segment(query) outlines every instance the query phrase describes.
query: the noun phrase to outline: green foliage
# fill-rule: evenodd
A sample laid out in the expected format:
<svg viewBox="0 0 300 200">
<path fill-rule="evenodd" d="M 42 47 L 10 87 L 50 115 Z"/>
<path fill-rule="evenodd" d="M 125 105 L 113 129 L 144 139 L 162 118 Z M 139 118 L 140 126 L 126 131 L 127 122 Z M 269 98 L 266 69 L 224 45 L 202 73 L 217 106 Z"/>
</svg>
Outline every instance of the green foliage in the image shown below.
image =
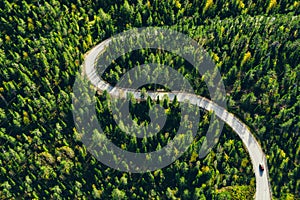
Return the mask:
<svg viewBox="0 0 300 200">
<path fill-rule="evenodd" d="M 223 188 L 219 190 L 218 190 L 216 195 L 216 199 L 221 200 L 226 200 L 224 199 L 233 200 L 245 200 L 252 199 L 255 193 L 255 192 L 252 187 L 246 186 L 231 186 Z"/>
<path fill-rule="evenodd" d="M 204 159 L 199 159 L 197 154 L 209 124 L 210 113 L 200 112 L 201 117 L 197 136 L 186 153 L 171 165 L 159 170 L 142 174 L 123 173 L 109 168 L 96 160 L 79 140 L 83 135 L 75 130 L 72 114 L 71 96 L 75 75 L 84 59 L 84 54 L 95 45 L 103 40 L 132 27 L 155 26 L 166 26 L 187 34 L 207 49 L 222 74 L 226 88 L 229 111 L 234 113 L 249 126 L 260 142 L 267 156 L 273 196 L 282 199 L 299 199 L 299 156 L 300 152 L 299 123 L 299 108 L 300 34 L 299 1 L 290 0 L 250 1 L 236 0 L 232 1 L 224 0 L 189 1 L 177 0 L 131 0 L 119 1 L 115 0 L 39 1 L 14 1 L 2 0 L 0 4 L 0 199 L 68 199 L 160 199 L 244 199 L 251 199 L 254 193 L 255 178 L 249 157 L 238 137 L 226 125 L 219 142 Z M 132 99 L 130 107 L 132 118 L 139 123 L 150 123 L 148 112 L 156 104 L 163 105 L 168 124 L 153 138 L 141 140 L 123 133 L 114 121 L 110 110 L 111 100 L 105 91 L 103 95 L 97 96 L 97 111 L 99 120 L 108 136 L 119 146 L 126 150 L 144 152 L 162 148 L 173 138 L 180 120 L 179 102 L 171 102 L 167 99 L 138 101 Z M 104 74 L 103 78 L 114 85 L 124 73 L 136 66 L 151 62 L 155 62 L 171 66 L 190 81 L 197 94 L 208 97 L 209 95 L 201 76 L 185 61 L 179 57 L 168 52 L 143 49 L 122 56 L 115 61 Z M 168 89 L 149 85 L 143 91 L 144 97 L 149 89 Z M 161 114 L 153 111 L 154 116 Z"/>
</svg>

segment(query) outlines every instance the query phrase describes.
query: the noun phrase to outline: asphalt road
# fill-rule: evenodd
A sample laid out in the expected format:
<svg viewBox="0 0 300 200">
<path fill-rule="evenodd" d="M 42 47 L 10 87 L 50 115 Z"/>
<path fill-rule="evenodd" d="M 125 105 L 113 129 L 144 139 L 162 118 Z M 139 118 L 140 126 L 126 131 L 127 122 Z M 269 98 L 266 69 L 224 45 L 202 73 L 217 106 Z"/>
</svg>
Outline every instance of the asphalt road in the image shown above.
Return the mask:
<svg viewBox="0 0 300 200">
<path fill-rule="evenodd" d="M 255 199 L 260 200 L 268 200 L 272 197 L 268 174 L 268 170 L 266 158 L 264 153 L 261 147 L 247 126 L 235 116 L 213 102 L 203 97 L 188 93 L 178 92 L 176 94 L 178 102 L 183 102 L 187 100 L 192 104 L 196 105 L 208 111 L 213 111 L 216 115 L 233 129 L 238 135 L 241 139 L 244 145 L 249 153 L 255 174 L 256 182 L 256 190 Z M 105 47 L 108 45 L 111 40 L 109 39 L 104 41 L 96 46 L 85 55 L 84 67 L 85 73 L 91 82 L 95 87 L 101 91 L 107 90 L 110 95 L 114 97 L 119 98 L 126 97 L 126 93 L 132 93 L 136 99 L 140 99 L 142 94 L 138 91 L 133 92 L 133 91 L 125 88 L 121 88 L 113 87 L 109 84 L 104 81 L 98 76 L 96 75 L 95 62 L 99 54 L 105 51 Z M 159 96 L 161 100 L 164 95 L 168 96 L 170 100 L 175 98 L 174 92 L 166 93 L 168 92 L 146 92 L 152 99 L 156 99 Z M 259 164 L 262 163 L 265 169 L 262 173 L 259 169 Z"/>
</svg>

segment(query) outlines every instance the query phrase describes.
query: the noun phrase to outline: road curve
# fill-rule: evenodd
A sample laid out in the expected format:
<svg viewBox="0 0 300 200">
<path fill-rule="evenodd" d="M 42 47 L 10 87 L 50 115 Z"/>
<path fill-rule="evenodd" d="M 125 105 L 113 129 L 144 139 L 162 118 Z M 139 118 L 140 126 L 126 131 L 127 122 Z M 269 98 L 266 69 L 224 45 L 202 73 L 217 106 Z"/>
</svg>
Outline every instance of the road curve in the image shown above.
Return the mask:
<svg viewBox="0 0 300 200">
<path fill-rule="evenodd" d="M 241 139 L 244 145 L 249 153 L 255 174 L 256 180 L 256 188 L 255 199 L 260 200 L 268 200 L 272 198 L 271 189 L 269 181 L 268 172 L 267 161 L 265 156 L 261 147 L 246 125 L 237 118 L 222 107 L 219 106 L 215 103 L 206 98 L 193 94 L 182 92 L 174 92 L 170 93 L 164 92 L 147 92 L 148 96 L 155 100 L 159 95 L 160 99 L 166 94 L 170 100 L 173 100 L 176 94 L 178 102 L 183 102 L 187 100 L 192 104 L 200 107 L 208 111 L 213 111 L 216 115 L 233 129 L 238 135 Z M 138 91 L 135 91 L 131 89 L 121 88 L 114 87 L 107 83 L 103 80 L 97 75 L 95 65 L 98 55 L 104 52 L 111 39 L 107 39 L 101 43 L 96 46 L 86 54 L 83 66 L 84 68 L 84 72 L 87 76 L 90 81 L 98 90 L 102 91 L 106 90 L 111 96 L 119 98 L 122 97 L 126 97 L 126 93 L 132 93 L 136 99 L 140 99 L 142 94 Z M 259 165 L 261 162 L 264 166 L 265 169 L 263 173 L 259 169 Z"/>
</svg>

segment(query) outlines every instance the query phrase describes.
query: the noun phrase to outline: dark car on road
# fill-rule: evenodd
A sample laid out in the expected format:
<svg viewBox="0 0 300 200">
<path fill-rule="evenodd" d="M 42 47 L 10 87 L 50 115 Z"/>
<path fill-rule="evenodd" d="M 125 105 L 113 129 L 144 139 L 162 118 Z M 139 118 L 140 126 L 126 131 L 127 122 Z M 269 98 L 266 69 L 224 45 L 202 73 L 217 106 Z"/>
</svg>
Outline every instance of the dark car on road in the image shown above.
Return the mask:
<svg viewBox="0 0 300 200">
<path fill-rule="evenodd" d="M 264 166 L 261 164 L 259 164 L 259 167 L 260 171 L 264 171 Z"/>
</svg>

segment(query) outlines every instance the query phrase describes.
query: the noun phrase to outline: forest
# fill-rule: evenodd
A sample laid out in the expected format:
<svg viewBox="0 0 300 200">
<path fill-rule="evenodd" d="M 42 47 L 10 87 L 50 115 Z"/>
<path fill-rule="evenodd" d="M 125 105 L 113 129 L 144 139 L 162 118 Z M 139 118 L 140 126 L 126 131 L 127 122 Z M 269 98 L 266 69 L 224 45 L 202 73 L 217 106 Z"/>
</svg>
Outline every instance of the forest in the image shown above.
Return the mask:
<svg viewBox="0 0 300 200">
<path fill-rule="evenodd" d="M 217 66 L 224 80 L 228 110 L 249 126 L 267 157 L 273 199 L 300 199 L 300 139 L 299 135 L 300 121 L 300 89 L 299 85 L 300 73 L 300 1 L 292 0 L 203 0 L 167 0 L 163 1 L 153 0 L 34 0 L 30 1 L 2 0 L 0 4 L 0 186 L 0 199 L 253 199 L 255 192 L 255 178 L 250 158 L 241 140 L 231 128 L 225 125 L 218 143 L 205 158 L 198 158 L 198 152 L 212 113 L 200 109 L 201 116 L 196 138 L 184 155 L 167 167 L 151 172 L 138 174 L 117 171 L 103 164 L 94 157 L 81 142 L 82 133 L 78 132 L 75 127 L 72 112 L 72 88 L 77 73 L 84 60 L 84 55 L 97 44 L 117 34 L 135 27 L 162 27 L 175 30 L 185 34 L 192 38 L 205 48 Z M 179 102 L 166 99 L 154 101 L 148 98 L 144 101 L 131 100 L 130 109 L 133 120 L 140 124 L 149 122 L 148 112 L 157 104 L 162 105 L 167 115 L 167 124 L 155 137 L 143 140 L 127 136 L 115 123 L 110 106 L 114 100 L 106 91 L 95 94 L 97 100 L 96 109 L 98 119 L 107 137 L 121 148 L 129 151 L 144 152 L 161 148 L 174 137 L 180 115 Z M 113 86 L 129 69 L 146 63 L 155 62 L 171 66 L 188 79 L 197 94 L 209 98 L 205 84 L 184 59 L 170 53 L 144 49 L 120 56 L 101 77 Z M 158 87 L 150 85 L 144 89 L 151 90 Z M 195 110 L 191 105 L 189 110 Z"/>
</svg>

